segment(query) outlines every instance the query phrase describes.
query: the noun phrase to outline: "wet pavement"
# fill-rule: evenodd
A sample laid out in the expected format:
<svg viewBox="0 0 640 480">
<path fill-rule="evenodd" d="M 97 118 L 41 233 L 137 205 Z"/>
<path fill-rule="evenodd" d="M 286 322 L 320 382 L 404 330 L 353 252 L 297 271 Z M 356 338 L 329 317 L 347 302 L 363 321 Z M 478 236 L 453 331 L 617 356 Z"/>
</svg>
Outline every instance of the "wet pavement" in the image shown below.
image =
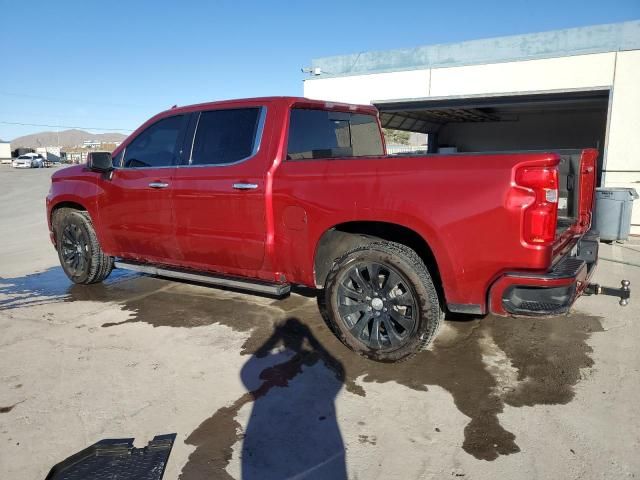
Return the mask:
<svg viewBox="0 0 640 480">
<path fill-rule="evenodd" d="M 579 311 L 559 319 L 515 319 L 451 316 L 430 348 L 403 364 L 379 364 L 353 354 L 332 335 L 319 313 L 316 298 L 305 291 L 280 300 L 161 279 L 117 270 L 102 285 L 82 286 L 71 285 L 60 268 L 44 253 L 45 261 L 25 266 L 23 274 L 0 275 L 0 478 L 41 478 L 51 465 L 102 437 L 137 437 L 176 432 L 179 436 L 165 478 L 199 479 L 212 478 L 496 478 L 633 478 L 638 475 L 638 405 L 629 397 L 638 390 L 637 322 L 631 321 L 640 311 L 633 302 L 629 309 L 614 308 L 615 300 L 595 297 L 581 300 Z M 637 279 L 639 267 L 601 262 L 602 278 L 608 280 L 623 274 Z M 640 255 L 632 246 L 603 248 L 611 258 L 635 263 Z M 61 437 L 49 442 L 40 439 L 43 432 Z M 11 252 L 2 252 L 2 261 L 11 262 Z"/>
<path fill-rule="evenodd" d="M 269 425 L 283 425 L 283 435 L 308 439 L 308 432 L 335 421 L 335 413 L 317 417 L 309 412 L 308 404 L 296 401 L 319 383 L 302 380 L 310 367 L 317 365 L 327 372 L 313 373 L 327 377 L 312 398 L 328 395 L 327 404 L 332 404 L 337 390 L 344 388 L 352 394 L 367 397 L 367 383 L 397 383 L 426 394 L 431 386 L 441 387 L 451 394 L 456 408 L 470 419 L 464 429 L 463 450 L 477 459 L 492 461 L 502 455 L 518 454 L 517 433 L 503 428 L 498 417 L 506 405 L 516 407 L 542 405 L 565 404 L 571 401 L 582 370 L 593 366 L 588 337 L 603 331 L 600 318 L 577 313 L 563 319 L 514 320 L 491 316 L 483 318 L 449 318 L 443 331 L 430 349 L 399 365 L 375 363 L 355 355 L 335 339 L 318 313 L 316 299 L 295 295 L 283 300 L 264 299 L 264 304 L 254 305 L 237 296 L 212 295 L 208 288 L 117 271 L 103 284 L 88 286 L 70 285 L 60 267 L 52 267 L 44 272 L 19 278 L 2 279 L 0 309 L 12 309 L 57 302 L 112 302 L 131 315 L 124 321 L 102 323 L 101 328 L 125 329 L 127 324 L 141 322 L 157 327 L 190 328 L 221 324 L 248 335 L 240 354 L 250 357 L 240 374 L 246 376 L 245 369 L 254 369 L 255 383 L 246 382 L 247 391 L 232 404 L 215 412 L 187 437 L 186 443 L 196 447 L 183 470 L 182 478 L 219 478 L 230 459 L 233 445 L 241 440 L 248 443 L 250 436 L 235 419 L 241 407 L 253 403 L 254 410 L 274 388 L 287 389 L 297 380 L 294 391 L 288 394 L 286 414 L 274 422 L 274 411 L 264 411 Z M 301 422 L 296 409 L 319 425 Z M 285 478 L 301 470 L 299 465 L 292 471 L 273 478 Z M 322 462 L 322 458 L 311 461 L 307 468 Z M 324 436 L 315 443 L 328 443 Z M 271 478 L 257 473 L 254 478 Z M 272 353 L 278 347 L 285 350 Z M 329 450 L 327 458 L 336 452 Z"/>
</svg>

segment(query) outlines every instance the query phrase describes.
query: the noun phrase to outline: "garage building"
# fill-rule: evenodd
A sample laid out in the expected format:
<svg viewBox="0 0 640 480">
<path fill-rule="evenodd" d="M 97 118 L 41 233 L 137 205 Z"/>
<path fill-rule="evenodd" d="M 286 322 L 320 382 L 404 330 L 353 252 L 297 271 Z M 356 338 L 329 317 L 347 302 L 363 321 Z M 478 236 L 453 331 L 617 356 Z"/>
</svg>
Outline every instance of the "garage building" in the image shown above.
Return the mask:
<svg viewBox="0 0 640 480">
<path fill-rule="evenodd" d="M 640 21 L 619 23 L 422 47 L 412 49 L 369 52 L 316 59 L 312 63 L 312 76 L 304 81 L 304 95 L 309 98 L 377 105 L 384 127 L 430 134 L 428 150 L 433 154 L 446 147 L 462 152 L 561 149 L 593 147 L 599 149 L 598 176 L 600 186 L 640 188 Z M 635 206 L 632 221 L 632 233 L 640 234 L 640 205 Z"/>
</svg>

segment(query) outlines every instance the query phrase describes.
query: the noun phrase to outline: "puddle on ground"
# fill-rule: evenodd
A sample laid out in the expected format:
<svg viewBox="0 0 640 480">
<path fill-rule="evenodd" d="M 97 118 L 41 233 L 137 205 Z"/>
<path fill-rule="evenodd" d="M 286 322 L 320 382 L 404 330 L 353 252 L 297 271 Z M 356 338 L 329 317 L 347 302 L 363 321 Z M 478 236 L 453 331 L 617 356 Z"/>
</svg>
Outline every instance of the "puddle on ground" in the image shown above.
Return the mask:
<svg viewBox="0 0 640 480">
<path fill-rule="evenodd" d="M 220 323 L 227 324 L 236 330 L 245 332 L 252 329 L 263 330 L 267 336 L 273 326 L 273 321 L 281 317 L 282 309 L 273 306 L 275 299 L 260 297 L 260 304 L 246 302 L 253 297 L 242 294 L 226 293 L 214 289 L 142 275 L 124 270 L 114 270 L 105 283 L 90 285 L 75 285 L 70 282 L 60 267 L 55 267 L 42 272 L 16 278 L 0 278 L 0 311 L 63 302 L 85 301 L 110 302 L 118 305 L 132 317 L 121 322 L 105 323 L 102 327 L 111 327 L 128 323 L 145 322 L 157 327 L 161 326 L 190 328 Z M 293 296 L 283 300 L 282 305 L 294 305 L 301 300 L 306 301 L 305 297 Z"/>
<path fill-rule="evenodd" d="M 102 284 L 86 286 L 78 286 L 71 283 L 64 273 L 61 267 L 53 267 L 44 271 L 19 277 L 9 278 L 0 277 L 0 311 L 48 304 L 67 301 L 82 300 L 91 300 L 92 292 L 96 292 L 96 300 L 105 299 L 109 294 L 109 287 L 114 286 L 127 280 L 140 277 L 136 274 L 122 270 L 114 270 L 108 279 Z"/>
<path fill-rule="evenodd" d="M 574 388 L 580 379 L 582 370 L 594 366 L 587 341 L 592 333 L 603 331 L 598 318 L 578 314 L 556 319 L 517 320 L 490 316 L 470 321 L 448 321 L 431 348 L 402 364 L 378 364 L 355 355 L 339 343 L 328 330 L 313 306 L 296 309 L 285 323 L 302 318 L 325 349 L 325 353 L 312 357 L 311 362 L 322 361 L 344 384 L 344 388 L 355 394 L 366 396 L 366 382 L 395 382 L 412 389 L 427 392 L 430 386 L 439 386 L 450 393 L 457 408 L 470 419 L 465 428 L 462 448 L 477 459 L 491 461 L 501 456 L 519 452 L 515 432 L 508 431 L 500 424 L 498 416 L 507 404 L 514 407 L 539 405 L 567 404 L 574 396 Z M 218 410 L 187 438 L 187 443 L 196 447 L 183 471 L 183 479 L 204 478 L 224 468 L 230 460 L 233 446 L 243 435 L 241 425 L 235 419 L 240 407 L 253 400 L 249 392 L 229 406 Z M 285 362 L 279 365 L 283 370 L 281 376 L 289 380 L 290 364 Z M 425 429 L 434 430 L 436 425 L 425 425 Z M 255 334 L 251 341 L 260 343 Z"/>
<path fill-rule="evenodd" d="M 458 410 L 468 417 L 462 448 L 474 458 L 491 461 L 501 456 L 519 452 L 515 432 L 508 431 L 500 424 L 498 416 L 507 404 L 514 407 L 565 404 L 571 401 L 582 370 L 592 367 L 591 350 L 587 342 L 592 333 L 603 331 L 599 318 L 576 313 L 566 317 L 547 319 L 514 319 L 489 316 L 482 319 L 452 319 L 446 322 L 439 336 L 429 350 L 402 364 L 379 364 L 355 355 L 340 343 L 327 328 L 318 312 L 315 299 L 295 295 L 281 301 L 264 298 L 222 293 L 211 289 L 119 272 L 102 285 L 70 286 L 59 267 L 42 273 L 16 279 L 0 279 L 1 310 L 55 301 L 107 301 L 119 304 L 132 317 L 123 322 L 102 325 L 113 329 L 130 322 L 144 322 L 154 326 L 187 327 L 222 324 L 242 332 L 250 332 L 242 351 L 248 358 L 248 362 L 265 355 L 264 347 L 277 331 L 280 339 L 270 347 L 279 346 L 290 353 L 257 373 L 260 381 L 232 404 L 212 413 L 187 439 L 187 443 L 196 447 L 183 471 L 183 478 L 219 478 L 231 458 L 233 445 L 244 435 L 236 416 L 244 405 L 258 403 L 295 383 L 309 371 L 320 367 L 342 386 L 356 395 L 366 396 L 366 383 L 395 383 L 426 393 L 430 386 L 439 386 L 451 394 Z M 432 432 L 437 425 L 425 425 Z M 305 405 L 292 406 L 299 409 Z"/>
</svg>

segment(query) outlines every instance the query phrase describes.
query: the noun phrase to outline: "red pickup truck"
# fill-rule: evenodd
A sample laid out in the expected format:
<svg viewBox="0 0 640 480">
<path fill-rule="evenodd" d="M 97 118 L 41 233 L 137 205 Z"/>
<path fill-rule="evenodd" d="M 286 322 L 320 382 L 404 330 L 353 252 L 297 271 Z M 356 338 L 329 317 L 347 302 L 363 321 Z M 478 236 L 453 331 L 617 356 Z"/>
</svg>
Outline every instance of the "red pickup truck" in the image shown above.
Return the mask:
<svg viewBox="0 0 640 480">
<path fill-rule="evenodd" d="M 270 97 L 199 104 L 167 110 L 148 120 L 112 153 L 92 153 L 87 163 L 55 172 L 46 204 L 50 235 L 63 268 L 73 282 L 87 284 L 103 281 L 115 267 L 281 296 L 297 285 L 319 289 L 321 310 L 336 335 L 352 350 L 379 361 L 400 361 L 425 347 L 433 338 L 446 311 L 470 314 L 527 315 L 557 315 L 567 312 L 577 297 L 587 290 L 598 256 L 598 236 L 590 231 L 596 171 L 597 150 L 404 156 L 387 155 L 376 108 L 289 97 Z"/>
</svg>

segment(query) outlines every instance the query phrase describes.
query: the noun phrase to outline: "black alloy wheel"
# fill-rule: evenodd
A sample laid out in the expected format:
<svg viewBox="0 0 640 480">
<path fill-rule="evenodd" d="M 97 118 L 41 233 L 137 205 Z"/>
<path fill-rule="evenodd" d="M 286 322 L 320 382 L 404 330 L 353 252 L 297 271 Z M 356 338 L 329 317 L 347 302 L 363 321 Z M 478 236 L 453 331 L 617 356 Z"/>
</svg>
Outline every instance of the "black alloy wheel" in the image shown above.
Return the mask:
<svg viewBox="0 0 640 480">
<path fill-rule="evenodd" d="M 397 348 L 406 343 L 416 329 L 418 312 L 414 293 L 404 275 L 390 266 L 380 263 L 369 262 L 353 264 L 341 274 L 338 280 L 338 311 L 342 320 L 353 336 L 369 348 L 377 350 Z"/>
<path fill-rule="evenodd" d="M 65 273 L 72 282 L 80 284 L 89 284 L 101 282 L 108 277 L 113 268 L 113 258 L 104 253 L 98 241 L 97 236 L 88 212 L 69 208 L 61 208 L 54 211 L 52 217 L 52 222 L 59 259 Z"/>
<path fill-rule="evenodd" d="M 415 251 L 404 245 L 389 241 L 376 240 L 352 248 L 335 261 L 325 281 L 325 287 L 319 298 L 319 305 L 325 320 L 342 343 L 357 353 L 376 361 L 394 362 L 407 360 L 427 346 L 433 339 L 444 316 L 437 290 L 428 269 Z"/>
<path fill-rule="evenodd" d="M 90 260 L 89 239 L 87 234 L 75 223 L 67 223 L 62 231 L 61 246 L 61 257 L 64 263 L 65 268 L 72 276 L 77 277 L 86 272 L 88 264 Z"/>
</svg>

